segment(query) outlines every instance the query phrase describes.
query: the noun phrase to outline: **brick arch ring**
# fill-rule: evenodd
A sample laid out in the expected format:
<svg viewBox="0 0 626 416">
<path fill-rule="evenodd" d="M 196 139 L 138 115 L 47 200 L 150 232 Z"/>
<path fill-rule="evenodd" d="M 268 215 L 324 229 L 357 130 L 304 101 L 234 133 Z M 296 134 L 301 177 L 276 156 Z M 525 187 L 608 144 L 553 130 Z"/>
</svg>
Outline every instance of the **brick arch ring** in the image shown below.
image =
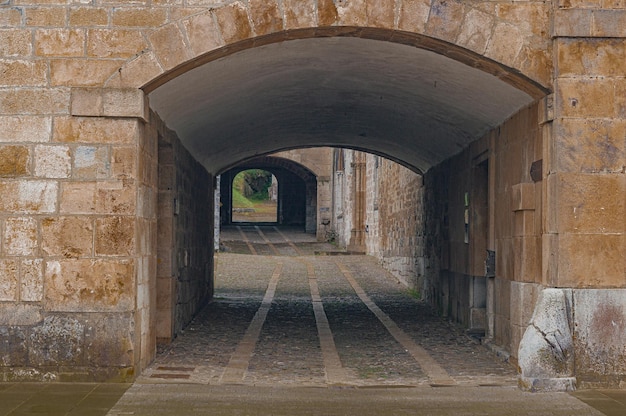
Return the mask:
<svg viewBox="0 0 626 416">
<path fill-rule="evenodd" d="M 194 68 L 236 52 L 264 45 L 292 40 L 319 37 L 351 37 L 399 43 L 432 51 L 488 73 L 537 99 L 549 93 L 551 66 L 549 40 L 544 32 L 527 28 L 523 20 L 501 18 L 494 5 L 492 11 L 454 2 L 426 2 L 419 0 L 371 0 L 336 2 L 332 0 L 285 1 L 271 0 L 251 0 L 247 2 L 238 1 L 207 10 L 164 25 L 147 33 L 148 47 L 128 60 L 107 79 L 104 88 L 141 88 L 146 94 L 172 79 Z"/>
</svg>

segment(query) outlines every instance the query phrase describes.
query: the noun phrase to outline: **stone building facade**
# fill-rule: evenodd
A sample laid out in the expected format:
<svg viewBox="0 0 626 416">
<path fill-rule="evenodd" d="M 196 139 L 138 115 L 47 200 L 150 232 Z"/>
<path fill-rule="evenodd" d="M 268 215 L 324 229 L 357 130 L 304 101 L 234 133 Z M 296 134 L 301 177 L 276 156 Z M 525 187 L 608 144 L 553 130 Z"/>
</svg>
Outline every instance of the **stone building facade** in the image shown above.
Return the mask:
<svg viewBox="0 0 626 416">
<path fill-rule="evenodd" d="M 212 254 L 205 236 L 213 234 L 212 210 L 216 176 L 239 162 L 278 151 L 311 146 L 349 147 L 384 155 L 423 175 L 423 256 L 425 292 L 442 311 L 471 325 L 483 319 L 494 342 L 508 349 L 519 365 L 521 386 L 531 389 L 570 389 L 576 386 L 624 386 L 626 375 L 626 148 L 625 5 L 620 1 L 309 0 L 138 0 L 133 2 L 101 0 L 3 0 L 0 5 L 0 371 L 4 380 L 130 380 L 154 358 L 156 338 L 165 338 L 211 295 Z M 365 187 L 356 187 L 357 218 L 349 225 L 353 250 L 362 250 L 367 243 Z M 365 155 L 353 160 L 359 184 L 366 178 Z M 493 270 L 484 273 L 486 251 L 494 254 Z M 172 316 L 171 326 L 157 327 L 157 317 Z M 188 195 L 207 203 L 202 213 Z M 402 258 L 408 254 L 397 250 L 390 257 Z M 180 298 L 185 307 L 168 307 Z"/>
</svg>

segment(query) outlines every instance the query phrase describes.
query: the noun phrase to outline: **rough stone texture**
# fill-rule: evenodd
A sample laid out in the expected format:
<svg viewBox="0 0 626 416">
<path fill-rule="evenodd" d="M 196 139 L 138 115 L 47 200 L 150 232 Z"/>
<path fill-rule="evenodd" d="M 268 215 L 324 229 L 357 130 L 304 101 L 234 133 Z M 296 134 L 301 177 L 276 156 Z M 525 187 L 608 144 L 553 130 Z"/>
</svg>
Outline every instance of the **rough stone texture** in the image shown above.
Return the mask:
<svg viewBox="0 0 626 416">
<path fill-rule="evenodd" d="M 93 222 L 91 218 L 77 216 L 75 217 L 49 217 L 41 220 L 42 250 L 47 256 L 61 256 L 68 258 L 90 257 L 93 253 Z"/>
<path fill-rule="evenodd" d="M 0 301 L 18 301 L 18 284 L 19 280 L 18 269 L 18 262 L 15 260 L 0 260 L 0 276 L 2 276 L 2 280 L 0 280 Z"/>
<path fill-rule="evenodd" d="M 583 388 L 595 388 L 605 385 L 619 386 L 623 388 L 626 383 L 626 359 L 624 355 L 624 345 L 626 345 L 626 289 L 616 290 L 587 289 L 573 291 L 573 301 L 575 306 L 574 317 L 574 348 L 576 360 L 576 372 L 578 385 Z"/>
<path fill-rule="evenodd" d="M 34 171 L 35 176 L 45 178 L 69 178 L 71 174 L 71 154 L 69 146 L 49 146 L 41 145 L 39 146 L 35 146 L 34 153 L 34 162 L 35 166 Z"/>
<path fill-rule="evenodd" d="M 29 148 L 25 146 L 15 146 L 10 145 L 6 146 L 0 146 L 0 177 L 12 177 L 27 176 L 30 172 L 30 155 Z"/>
<path fill-rule="evenodd" d="M 520 379 L 520 387 L 532 391 L 571 390 L 575 389 L 574 366 L 574 344 L 572 333 L 571 311 L 573 306 L 570 291 L 558 289 L 543 289 L 539 295 L 534 313 L 519 346 L 518 357 L 518 363 L 521 370 Z"/>
<path fill-rule="evenodd" d="M 45 267 L 45 299 L 46 309 L 54 311 L 65 311 L 69 312 L 78 311 L 84 312 L 111 311 L 132 311 L 134 307 L 133 293 L 132 288 L 135 283 L 133 262 L 126 260 L 64 259 L 47 261 Z"/>
<path fill-rule="evenodd" d="M 624 216 L 626 87 L 623 66 L 626 11 L 623 2 L 558 1 L 484 2 L 410 0 L 282 1 L 161 1 L 128 3 L 19 0 L 0 8 L 0 259 L 7 280 L 2 279 L 0 333 L 10 341 L 6 355 L 19 369 L 10 374 L 19 379 L 52 379 L 64 371 L 87 379 L 131 376 L 154 356 L 157 286 L 173 291 L 173 284 L 157 283 L 158 135 L 170 136 L 152 122 L 144 93 L 188 69 L 251 47 L 314 36 L 349 36 L 403 43 L 428 49 L 480 68 L 539 99 L 544 92 L 554 92 L 546 102 L 525 108 L 466 149 L 456 148 L 457 156 L 426 172 L 424 190 L 424 295 L 452 318 L 466 323 L 481 309 L 473 292 L 481 280 L 486 248 L 496 253 L 495 277 L 487 282 L 487 333 L 496 344 L 514 347 L 525 320 L 510 303 L 522 284 L 607 290 L 597 299 L 581 290 L 578 304 L 590 306 L 580 316 L 577 377 L 584 383 L 614 385 L 624 381 L 623 340 L 618 336 L 594 357 L 586 353 L 582 345 L 596 345 L 609 334 L 593 332 L 600 298 L 608 305 L 618 304 L 624 284 L 626 233 Z M 213 232 L 205 210 L 211 207 L 211 178 L 201 172 L 190 173 L 194 155 L 187 155 L 177 161 L 173 195 L 179 200 L 182 215 L 172 214 L 171 255 L 161 263 L 188 287 L 164 300 L 184 303 L 178 325 L 187 320 L 206 293 L 212 267 L 208 242 L 188 229 L 209 235 Z M 348 214 L 358 201 L 348 188 L 355 177 L 349 155 L 332 191 L 341 203 L 334 218 L 338 239 L 347 244 L 356 223 Z M 386 253 L 390 266 L 419 271 L 422 265 L 404 251 L 420 246 L 419 235 L 405 243 L 403 232 L 393 227 L 412 227 L 410 216 L 390 220 L 393 252 Z M 101 338 L 92 332 L 94 364 L 90 368 L 84 356 L 88 318 L 80 316 L 82 308 L 98 310 L 98 327 L 119 318 L 119 327 Z M 370 205 L 373 226 L 370 247 L 380 244 L 385 218 Z M 367 148 L 367 137 L 355 129 L 354 147 Z M 619 327 L 619 310 L 607 310 L 597 315 L 615 316 L 608 328 Z M 540 178 L 530 176 L 530 167 L 542 160 Z M 77 233 L 76 242 L 63 234 L 61 223 Z M 102 364 L 110 353 L 119 366 L 113 369 Z M 40 370 L 26 365 L 30 356 L 43 366 Z M 394 212 L 409 212 L 410 208 L 390 205 Z M 100 300 L 91 299 L 91 289 L 104 295 Z M 601 369 L 602 356 L 614 363 Z M 330 185 L 321 180 L 318 193 Z M 190 199 L 202 194 L 197 207 Z M 49 354 L 45 351 L 47 341 L 54 347 Z M 114 245 L 108 236 L 120 234 Z M 103 276 L 94 278 L 92 267 Z"/>
<path fill-rule="evenodd" d="M 153 275 L 149 276 L 156 288 L 155 309 L 158 320 L 156 335 L 159 341 L 169 343 L 192 318 L 196 311 L 210 299 L 213 290 L 212 271 L 213 234 L 210 222 L 214 198 L 208 185 L 212 180 L 208 174 L 192 157 L 173 132 L 165 128 L 155 116 L 155 128 L 159 131 L 158 148 L 159 163 L 158 196 L 158 224 L 157 265 Z"/>
</svg>

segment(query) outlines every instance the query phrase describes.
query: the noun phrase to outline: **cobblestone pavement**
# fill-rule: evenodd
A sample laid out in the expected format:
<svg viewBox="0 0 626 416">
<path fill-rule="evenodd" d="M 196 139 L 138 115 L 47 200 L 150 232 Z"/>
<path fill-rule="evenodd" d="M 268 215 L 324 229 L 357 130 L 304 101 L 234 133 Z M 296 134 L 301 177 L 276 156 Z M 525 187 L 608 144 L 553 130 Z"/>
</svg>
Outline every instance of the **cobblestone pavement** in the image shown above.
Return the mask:
<svg viewBox="0 0 626 416">
<path fill-rule="evenodd" d="M 436 316 L 427 305 L 412 297 L 408 291 L 370 257 L 353 255 L 318 255 L 337 253 L 337 248 L 273 227 L 237 227 L 226 230 L 225 251 L 217 255 L 215 300 L 200 312 L 188 327 L 173 343 L 160 349 L 157 359 L 109 412 L 108 416 L 135 415 L 183 415 L 200 414 L 223 415 L 499 415 L 602 415 L 596 410 L 566 393 L 537 394 L 525 393 L 517 388 L 515 370 L 464 333 L 462 329 Z"/>
<path fill-rule="evenodd" d="M 313 237 L 269 227 L 248 226 L 226 229 L 221 236 L 227 251 L 217 255 L 217 263 L 215 300 L 204 309 L 172 344 L 161 349 L 155 363 L 139 378 L 141 383 L 185 382 L 217 385 L 224 384 L 318 386 L 334 385 L 353 386 L 415 386 L 435 384 L 516 386 L 516 371 L 508 364 L 503 362 L 457 327 L 436 316 L 426 304 L 412 297 L 407 289 L 380 267 L 372 257 L 355 255 L 327 256 L 310 254 L 336 252 L 332 245 L 316 242 Z M 268 289 L 273 285 L 271 296 Z"/>
</svg>

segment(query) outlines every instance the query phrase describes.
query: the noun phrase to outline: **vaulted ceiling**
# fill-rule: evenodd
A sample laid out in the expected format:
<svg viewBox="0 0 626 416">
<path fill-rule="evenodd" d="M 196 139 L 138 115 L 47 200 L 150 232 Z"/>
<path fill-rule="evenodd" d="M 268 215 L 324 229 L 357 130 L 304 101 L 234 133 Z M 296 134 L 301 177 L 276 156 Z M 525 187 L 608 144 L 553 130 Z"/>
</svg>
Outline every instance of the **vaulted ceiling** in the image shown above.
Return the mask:
<svg viewBox="0 0 626 416">
<path fill-rule="evenodd" d="M 158 87 L 149 94 L 150 104 L 170 128 L 176 131 L 186 148 L 214 175 L 240 161 L 279 150 L 324 145 L 368 150 L 386 156 L 418 171 L 422 172 L 452 156 L 534 100 L 531 96 L 487 73 L 431 51 L 395 43 L 357 38 L 334 37 L 291 40 L 243 50 L 195 68 Z"/>
</svg>

